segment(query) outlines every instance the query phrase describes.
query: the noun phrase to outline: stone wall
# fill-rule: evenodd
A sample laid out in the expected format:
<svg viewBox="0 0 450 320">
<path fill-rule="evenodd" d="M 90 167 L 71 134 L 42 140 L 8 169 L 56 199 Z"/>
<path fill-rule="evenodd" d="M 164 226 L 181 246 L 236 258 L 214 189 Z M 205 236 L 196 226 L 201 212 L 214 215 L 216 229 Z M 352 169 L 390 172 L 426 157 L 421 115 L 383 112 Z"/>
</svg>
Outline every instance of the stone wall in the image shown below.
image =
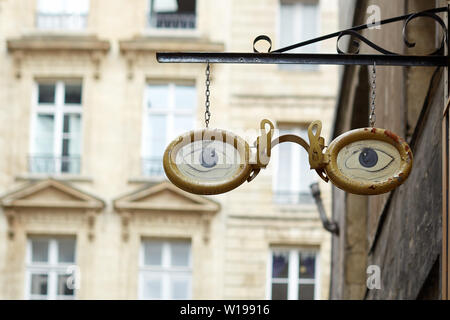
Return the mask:
<svg viewBox="0 0 450 320">
<path fill-rule="evenodd" d="M 50 235 L 71 233 L 77 237 L 77 248 L 83 252 L 79 260 L 83 281 L 77 299 L 137 299 L 139 246 L 143 237 L 191 239 L 193 247 L 193 299 L 265 299 L 267 289 L 267 267 L 270 248 L 275 245 L 312 248 L 320 252 L 320 298 L 328 299 L 330 250 L 330 235 L 322 228 L 315 205 L 308 204 L 284 207 L 274 204 L 272 184 L 275 162 L 271 163 L 252 183 L 243 185 L 227 194 L 208 197 L 222 206 L 208 223 L 210 240 L 203 240 L 205 223 L 198 214 L 180 215 L 186 200 L 174 195 L 164 200 L 176 207 L 173 212 L 155 212 L 151 210 L 130 213 L 129 219 L 114 207 L 114 201 L 121 196 L 145 189 L 162 182 L 141 176 L 143 96 L 148 81 L 190 81 L 196 84 L 197 92 L 196 128 L 204 128 L 205 64 L 158 64 L 155 58 L 155 51 L 174 50 L 251 52 L 253 39 L 260 34 L 268 34 L 278 48 L 279 0 L 243 1 L 198 0 L 198 28 L 192 33 L 159 33 L 145 28 L 149 0 L 117 1 L 91 0 L 87 30 L 79 33 L 46 33 L 35 29 L 35 0 L 0 0 L 0 140 L 0 194 L 4 195 L 37 180 L 48 179 L 49 175 L 36 175 L 28 173 L 27 158 L 30 148 L 30 130 L 34 84 L 36 79 L 78 78 L 83 80 L 83 117 L 82 168 L 80 175 L 60 175 L 53 178 L 97 196 L 105 201 L 105 208 L 95 216 L 95 239 L 87 241 L 88 226 L 85 220 L 76 220 L 72 227 L 62 226 L 44 211 L 47 225 L 36 222 L 18 223 L 15 239 L 8 239 L 10 226 L 4 211 L 0 209 L 0 299 L 20 299 L 24 298 L 25 244 L 27 235 L 36 233 Z M 211 65 L 211 126 L 240 133 L 244 130 L 259 128 L 259 121 L 266 117 L 276 123 L 287 122 L 301 125 L 320 118 L 324 125 L 323 134 L 328 141 L 337 84 L 337 67 L 323 65 L 316 71 L 281 70 L 275 65 L 218 65 Z M 337 3 L 333 0 L 321 0 L 320 5 L 320 34 L 336 31 L 337 21 Z M 76 39 L 85 39 L 91 37 L 109 42 L 110 49 L 101 53 L 70 50 Z M 30 39 L 38 40 L 39 50 L 9 50 L 7 41 L 14 40 L 28 44 Z M 69 50 L 53 50 L 47 43 L 54 35 L 69 43 Z M 330 185 L 321 182 L 322 196 L 329 215 L 331 209 Z M 333 52 L 334 42 L 321 43 L 320 52 Z M 123 240 L 124 229 L 129 236 L 127 241 Z"/>
<path fill-rule="evenodd" d="M 446 92 L 444 88 L 446 76 L 442 70 L 432 78 L 435 68 L 403 67 L 377 67 L 376 127 L 387 128 L 405 138 L 413 148 L 414 160 L 412 173 L 405 183 L 390 193 L 377 196 L 356 197 L 333 187 L 333 217 L 339 221 L 342 233 L 339 237 L 333 237 L 331 299 L 397 299 L 440 298 L 439 279 L 436 275 L 441 251 L 441 202 L 442 198 L 441 183 L 441 124 Z M 334 132 L 334 137 L 357 126 L 367 126 L 367 122 L 361 122 L 361 108 L 368 108 L 368 104 L 357 95 L 367 96 L 369 77 L 362 77 L 361 70 L 367 72 L 365 67 L 346 67 L 343 72 Z M 369 39 L 382 47 L 395 52 L 409 54 L 423 54 L 433 51 L 438 35 L 433 22 L 418 20 L 407 29 L 408 39 L 415 39 L 420 47 L 406 50 L 401 37 L 402 23 L 383 26 L 378 30 L 368 30 L 363 32 Z M 381 8 L 381 19 L 436 7 L 432 1 L 362 1 L 357 3 L 353 20 L 357 24 L 365 23 L 367 17 L 366 8 L 373 3 Z M 381 271 L 381 290 L 369 290 L 366 286 L 366 268 L 370 265 L 378 265 Z M 437 1 L 436 6 L 445 6 L 447 1 Z"/>
</svg>

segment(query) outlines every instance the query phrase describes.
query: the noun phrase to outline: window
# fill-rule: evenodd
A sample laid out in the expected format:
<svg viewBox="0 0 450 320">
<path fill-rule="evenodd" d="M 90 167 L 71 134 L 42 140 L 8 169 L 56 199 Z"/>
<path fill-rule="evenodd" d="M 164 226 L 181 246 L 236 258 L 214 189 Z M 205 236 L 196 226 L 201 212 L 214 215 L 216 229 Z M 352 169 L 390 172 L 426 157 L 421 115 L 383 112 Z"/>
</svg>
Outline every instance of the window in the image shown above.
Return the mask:
<svg viewBox="0 0 450 320">
<path fill-rule="evenodd" d="M 28 239 L 26 277 L 26 299 L 75 299 L 75 280 L 72 268 L 75 264 L 76 259 L 75 238 L 69 237 L 54 238 L 38 237 L 32 237 Z"/>
<path fill-rule="evenodd" d="M 282 143 L 274 151 L 276 166 L 273 186 L 274 202 L 280 204 L 296 204 L 313 203 L 313 198 L 310 189 L 310 185 L 317 180 L 316 172 L 310 169 L 308 153 L 299 145 L 291 143 Z M 279 130 L 280 135 L 289 134 L 293 134 L 299 136 L 308 141 L 306 127 L 294 127 L 288 128 L 281 125 Z"/>
<path fill-rule="evenodd" d="M 318 254 L 313 251 L 306 251 L 294 249 L 273 249 L 270 255 L 270 259 L 269 266 L 270 266 L 268 292 L 268 298 L 275 300 L 312 300 L 318 298 L 318 282 L 317 278 L 318 272 Z"/>
<path fill-rule="evenodd" d="M 150 0 L 149 24 L 150 28 L 159 29 L 196 29 L 196 0 Z"/>
<path fill-rule="evenodd" d="M 37 14 L 36 20 L 37 28 L 47 30 L 82 30 L 86 28 L 89 9 L 89 0 L 37 0 Z"/>
<path fill-rule="evenodd" d="M 139 287 L 139 299 L 191 299 L 191 264 L 191 244 L 187 241 L 178 241 L 146 240 L 142 242 L 141 255 Z"/>
<path fill-rule="evenodd" d="M 319 24 L 319 0 L 281 0 L 280 5 L 279 30 L 280 47 L 284 47 L 303 41 L 315 38 L 319 36 L 318 32 Z M 305 65 L 281 64 L 278 68 L 293 70 L 291 69 L 304 70 L 317 70 L 317 65 Z M 289 53 L 313 53 L 317 52 L 317 43 L 289 51 Z"/>
<path fill-rule="evenodd" d="M 31 153 L 29 159 L 29 170 L 33 173 L 69 173 L 76 174 L 80 173 L 81 131 L 82 105 L 82 86 L 80 82 L 60 81 L 58 82 L 40 82 L 36 84 L 36 93 L 34 109 L 34 114 L 32 122 L 32 130 Z"/>
<path fill-rule="evenodd" d="M 165 83 L 161 84 L 149 84 L 146 89 L 145 98 L 145 109 L 143 133 L 143 149 L 142 172 L 144 176 L 163 177 L 164 173 L 162 163 L 163 154 L 168 143 L 181 134 L 194 128 L 196 101 L 196 89 L 192 84 L 172 83 Z"/>
</svg>

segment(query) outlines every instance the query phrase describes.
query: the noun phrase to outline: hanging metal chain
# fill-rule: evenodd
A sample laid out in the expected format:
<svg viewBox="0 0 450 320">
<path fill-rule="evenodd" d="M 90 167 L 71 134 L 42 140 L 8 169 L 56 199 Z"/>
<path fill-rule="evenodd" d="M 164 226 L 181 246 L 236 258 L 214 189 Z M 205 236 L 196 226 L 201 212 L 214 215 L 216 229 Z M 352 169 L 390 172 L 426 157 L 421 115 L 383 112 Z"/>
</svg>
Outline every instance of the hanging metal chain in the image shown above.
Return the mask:
<svg viewBox="0 0 450 320">
<path fill-rule="evenodd" d="M 372 128 L 375 126 L 376 117 L 375 112 L 375 108 L 376 88 L 376 63 L 374 62 L 372 69 L 372 73 L 371 92 L 371 103 L 370 108 L 369 123 Z"/>
<path fill-rule="evenodd" d="M 206 98 L 205 103 L 205 123 L 207 129 L 208 127 L 211 115 L 210 110 L 209 112 L 210 102 L 209 98 L 210 94 L 210 88 L 209 90 L 210 84 L 210 66 L 209 62 L 207 62 L 206 73 L 205 71 L 206 77 L 206 82 L 205 80 L 206 89 L 205 94 Z"/>
</svg>

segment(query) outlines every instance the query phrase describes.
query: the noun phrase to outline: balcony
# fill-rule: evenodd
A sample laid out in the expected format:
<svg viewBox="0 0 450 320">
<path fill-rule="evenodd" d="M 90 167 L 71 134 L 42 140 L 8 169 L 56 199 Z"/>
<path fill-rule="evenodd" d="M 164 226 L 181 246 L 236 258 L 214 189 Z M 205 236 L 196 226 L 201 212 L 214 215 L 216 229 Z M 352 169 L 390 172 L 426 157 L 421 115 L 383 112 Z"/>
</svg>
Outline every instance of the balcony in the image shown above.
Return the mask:
<svg viewBox="0 0 450 320">
<path fill-rule="evenodd" d="M 196 17 L 195 13 L 176 14 L 170 13 L 154 13 L 149 16 L 149 25 L 151 28 L 162 29 L 196 29 Z"/>
<path fill-rule="evenodd" d="M 81 14 L 83 13 L 76 14 L 70 13 L 66 14 L 62 13 L 37 13 L 36 18 L 36 27 L 41 30 L 51 30 L 74 31 L 85 30 L 87 26 L 87 22 L 88 14 Z"/>
<path fill-rule="evenodd" d="M 80 156 L 64 156 L 42 155 L 31 155 L 28 159 L 28 165 L 30 173 L 35 173 L 58 174 L 63 173 L 76 174 L 80 174 L 81 160 Z"/>
<path fill-rule="evenodd" d="M 152 157 L 148 158 L 143 158 L 141 162 L 142 168 L 142 176 L 154 178 L 163 178 L 165 177 L 165 173 L 163 167 L 163 161 L 162 157 Z"/>
<path fill-rule="evenodd" d="M 274 201 L 276 204 L 285 205 L 293 205 L 308 204 L 312 204 L 314 203 L 314 199 L 311 194 L 310 192 L 294 191 L 284 191 L 276 190 L 278 191 L 274 191 L 273 196 Z"/>
</svg>

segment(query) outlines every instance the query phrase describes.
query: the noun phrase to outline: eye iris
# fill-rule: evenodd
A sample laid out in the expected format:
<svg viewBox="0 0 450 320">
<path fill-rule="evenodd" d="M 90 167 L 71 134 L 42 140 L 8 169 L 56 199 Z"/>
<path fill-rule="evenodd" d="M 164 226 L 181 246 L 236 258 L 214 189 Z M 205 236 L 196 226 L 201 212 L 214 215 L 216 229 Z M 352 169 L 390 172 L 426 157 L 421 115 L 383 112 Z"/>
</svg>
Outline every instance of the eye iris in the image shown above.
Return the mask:
<svg viewBox="0 0 450 320">
<path fill-rule="evenodd" d="M 217 163 L 218 159 L 218 157 L 216 153 L 214 148 L 204 148 L 201 153 L 200 156 L 200 162 L 203 167 L 208 168 L 214 167 Z"/>
<path fill-rule="evenodd" d="M 360 154 L 359 157 L 359 161 L 361 165 L 367 168 L 368 168 L 372 167 L 376 165 L 378 161 L 378 156 L 376 152 L 373 149 L 369 148 L 364 148 Z"/>
</svg>

